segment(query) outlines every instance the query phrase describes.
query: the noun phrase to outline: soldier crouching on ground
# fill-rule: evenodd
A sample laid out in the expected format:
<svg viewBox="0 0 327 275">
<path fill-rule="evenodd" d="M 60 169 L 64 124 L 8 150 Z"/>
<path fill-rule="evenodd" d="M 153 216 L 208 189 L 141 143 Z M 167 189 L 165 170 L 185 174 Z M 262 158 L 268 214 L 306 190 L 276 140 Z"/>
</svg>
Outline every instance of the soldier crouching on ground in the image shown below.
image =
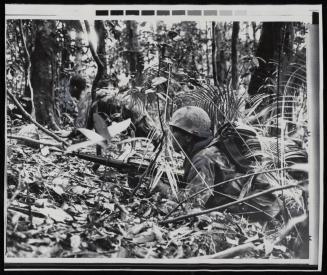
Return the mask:
<svg viewBox="0 0 327 275">
<path fill-rule="evenodd" d="M 210 128 L 211 121 L 207 113 L 199 107 L 187 106 L 179 109 L 174 113 L 171 119 L 170 126 L 174 150 L 178 152 L 183 151 L 187 156 L 184 163 L 184 180 L 187 184 L 186 188 L 180 193 L 182 199 L 188 197 L 206 187 L 211 186 L 217 183 L 241 176 L 225 153 L 220 149 L 219 142 L 213 138 L 212 132 Z M 269 189 L 270 185 L 261 173 L 249 182 L 248 178 L 228 182 L 220 186 L 204 192 L 195 197 L 192 202 L 194 207 L 199 207 L 210 208 L 225 204 L 239 198 L 241 193 L 243 197 L 248 196 L 254 193 Z M 253 221 L 267 221 L 277 216 L 280 211 L 279 201 L 274 194 L 267 194 L 251 200 L 246 204 L 237 205 L 227 209 L 231 212 L 246 216 Z M 244 194 L 245 189 L 248 191 Z"/>
<path fill-rule="evenodd" d="M 87 87 L 85 79 L 79 75 L 73 75 L 70 80 L 70 94 L 78 100 L 78 116 L 75 123 L 75 128 L 85 127 L 89 129 L 93 129 L 93 113 L 97 112 L 107 120 L 109 124 L 113 121 L 118 121 L 130 118 L 135 128 L 132 136 L 141 137 L 150 137 L 156 149 L 161 139 L 161 131 L 157 128 L 155 123 L 148 113 L 143 103 L 135 104 L 131 101 L 131 97 L 124 92 L 119 92 L 104 88 L 97 91 L 96 93 L 96 97 L 93 104 L 91 98 L 91 91 L 84 92 Z M 77 130 L 73 131 L 71 136 L 75 135 Z"/>
</svg>

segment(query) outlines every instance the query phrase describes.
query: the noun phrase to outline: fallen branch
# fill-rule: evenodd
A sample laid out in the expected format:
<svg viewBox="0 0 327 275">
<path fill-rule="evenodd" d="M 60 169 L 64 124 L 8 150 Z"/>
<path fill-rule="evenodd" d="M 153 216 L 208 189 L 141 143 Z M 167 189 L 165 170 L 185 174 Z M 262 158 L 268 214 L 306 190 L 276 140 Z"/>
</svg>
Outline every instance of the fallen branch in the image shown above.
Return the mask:
<svg viewBox="0 0 327 275">
<path fill-rule="evenodd" d="M 220 210 L 231 206 L 246 202 L 247 201 L 266 194 L 275 192 L 276 191 L 288 189 L 293 188 L 300 188 L 301 186 L 293 184 L 292 185 L 282 186 L 273 188 L 254 194 L 250 196 L 245 197 L 242 199 L 232 202 L 222 205 L 212 208 L 202 211 L 189 214 L 181 216 L 167 220 L 161 221 L 158 223 L 161 225 L 170 223 L 182 220 L 188 218 L 197 216 Z"/>
<path fill-rule="evenodd" d="M 236 256 L 244 252 L 246 252 L 254 249 L 257 247 L 251 242 L 243 244 L 242 244 L 238 246 L 229 248 L 223 251 L 210 255 L 201 256 L 197 257 L 192 257 L 189 259 L 197 259 L 195 260 L 202 259 L 220 259 L 231 258 Z"/>
<path fill-rule="evenodd" d="M 18 108 L 22 113 L 24 117 L 25 117 L 34 124 L 41 130 L 59 142 L 65 144 L 63 145 L 68 146 L 69 144 L 65 141 L 63 140 L 55 134 L 47 129 L 41 125 L 34 119 L 33 119 L 31 115 L 25 111 L 25 110 L 21 105 L 13 94 L 9 91 L 6 92 L 13 101 Z"/>
<path fill-rule="evenodd" d="M 15 135 L 7 135 L 7 138 L 11 139 L 15 139 L 29 142 L 36 144 L 41 144 L 47 146 L 54 146 L 60 148 L 62 147 L 62 145 L 58 143 L 54 143 L 43 141 L 38 140 L 26 137 Z"/>
<path fill-rule="evenodd" d="M 210 185 L 210 189 L 223 185 L 223 184 L 237 180 L 243 179 L 248 177 L 260 174 L 268 173 L 289 169 L 289 167 L 286 167 L 282 168 L 275 169 L 259 172 L 251 173 L 234 178 L 217 183 L 211 186 Z M 191 195 L 191 196 L 186 198 L 180 202 L 179 202 L 177 206 L 170 211 L 165 217 L 164 220 L 165 220 L 174 212 L 184 203 L 187 201 L 188 201 L 207 190 L 208 190 L 208 187 L 206 187 Z"/>
</svg>

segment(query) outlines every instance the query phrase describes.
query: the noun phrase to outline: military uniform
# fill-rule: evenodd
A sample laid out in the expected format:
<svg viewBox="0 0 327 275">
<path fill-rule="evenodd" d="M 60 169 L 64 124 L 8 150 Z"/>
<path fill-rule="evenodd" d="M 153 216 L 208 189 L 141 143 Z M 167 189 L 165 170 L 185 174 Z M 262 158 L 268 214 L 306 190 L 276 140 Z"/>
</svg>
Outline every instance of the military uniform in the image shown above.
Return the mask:
<svg viewBox="0 0 327 275">
<path fill-rule="evenodd" d="M 219 143 L 209 138 L 199 142 L 194 145 L 193 149 L 189 155 L 193 165 L 186 159 L 184 163 L 184 179 L 187 185 L 182 195 L 187 197 L 206 187 L 206 185 L 211 186 L 217 183 L 244 175 L 245 174 L 238 173 L 235 167 L 224 153 L 219 147 Z M 208 190 L 196 196 L 193 200 L 194 206 L 209 208 L 225 204 L 239 198 L 253 194 L 271 188 L 264 174 L 258 175 L 225 183 L 222 185 L 214 188 L 213 192 Z M 248 201 L 251 206 L 243 204 L 230 207 L 229 210 L 234 213 L 243 214 L 253 220 L 266 220 L 275 217 L 280 211 L 280 202 L 274 194 L 268 194 Z M 233 199 L 227 197 L 222 194 L 231 195 Z"/>
<path fill-rule="evenodd" d="M 150 136 L 154 145 L 158 146 L 161 136 L 161 131 L 157 128 L 155 123 L 146 110 L 142 102 L 136 103 L 131 101 L 131 96 L 125 93 L 119 93 L 115 90 L 104 89 L 97 91 L 95 100 L 91 106 L 91 92 L 84 93 L 79 101 L 78 107 L 79 113 L 75 123 L 75 127 L 85 127 L 89 129 L 93 129 L 93 116 L 87 114 L 96 112 L 105 114 L 110 121 L 112 121 L 130 118 L 135 128 L 135 136 L 140 137 L 145 137 Z M 85 121 L 88 116 L 89 120 Z"/>
</svg>

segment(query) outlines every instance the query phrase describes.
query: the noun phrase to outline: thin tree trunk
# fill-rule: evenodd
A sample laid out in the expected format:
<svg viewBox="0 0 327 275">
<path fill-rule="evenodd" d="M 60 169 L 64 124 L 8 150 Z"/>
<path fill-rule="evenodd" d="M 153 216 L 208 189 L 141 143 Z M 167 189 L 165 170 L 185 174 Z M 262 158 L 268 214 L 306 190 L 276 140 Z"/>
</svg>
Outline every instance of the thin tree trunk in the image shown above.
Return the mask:
<svg viewBox="0 0 327 275">
<path fill-rule="evenodd" d="M 25 64 L 24 62 L 25 78 L 26 82 L 25 86 L 29 92 L 29 96 L 31 100 L 31 115 L 34 120 L 36 117 L 35 112 L 34 97 L 34 93 L 33 88 L 31 82 L 31 60 L 29 52 L 27 48 L 26 39 L 26 37 L 24 33 L 22 20 L 20 20 L 19 26 L 21 35 L 22 37 L 23 44 L 23 48 L 25 55 Z"/>
<path fill-rule="evenodd" d="M 127 22 L 126 20 L 126 26 L 128 33 L 128 44 L 127 46 L 129 54 L 128 54 L 130 69 L 130 73 L 135 76 L 135 83 L 133 83 L 137 86 L 140 86 L 143 80 L 142 79 L 142 74 L 144 67 L 144 59 L 143 55 L 139 50 L 139 44 L 137 36 L 137 30 L 138 24 L 136 21 L 132 20 L 128 20 Z"/>
<path fill-rule="evenodd" d="M 91 42 L 90 35 L 90 31 L 91 33 L 89 22 L 86 20 L 84 20 L 85 26 L 89 39 L 89 44 L 90 50 L 95 61 L 97 65 L 97 71 L 96 76 L 93 82 L 92 87 L 91 93 L 92 97 L 92 103 L 94 102 L 96 95 L 96 91 L 97 85 L 101 78 L 105 69 L 105 67 L 98 55 L 92 41 Z"/>
<path fill-rule="evenodd" d="M 256 37 L 257 27 L 255 22 L 252 22 L 251 25 L 252 25 L 253 37 L 253 51 L 256 51 L 257 46 L 257 42 Z"/>
<path fill-rule="evenodd" d="M 213 75 L 214 85 L 217 86 L 218 86 L 217 78 L 216 63 L 216 39 L 215 30 L 216 26 L 215 22 L 212 22 L 212 65 Z"/>
<path fill-rule="evenodd" d="M 222 47 L 222 42 L 227 40 L 226 39 L 225 35 L 226 31 L 226 23 L 222 28 L 221 24 L 216 26 L 215 32 L 216 48 L 216 67 L 217 83 L 221 85 L 225 84 L 226 77 L 227 71 L 227 66 L 225 56 L 225 51 L 223 45 Z"/>
<path fill-rule="evenodd" d="M 207 74 L 205 75 L 210 75 L 210 71 L 209 58 L 209 52 L 208 37 L 208 32 L 207 21 L 206 23 L 206 61 L 207 65 L 206 63 L 207 67 L 206 65 L 207 70 Z"/>
<path fill-rule="evenodd" d="M 239 22 L 233 22 L 232 37 L 231 53 L 232 67 L 232 89 L 235 90 L 237 89 L 238 85 L 238 70 L 237 66 L 238 60 L 238 53 L 237 48 L 238 36 L 240 25 L 239 27 Z"/>
</svg>

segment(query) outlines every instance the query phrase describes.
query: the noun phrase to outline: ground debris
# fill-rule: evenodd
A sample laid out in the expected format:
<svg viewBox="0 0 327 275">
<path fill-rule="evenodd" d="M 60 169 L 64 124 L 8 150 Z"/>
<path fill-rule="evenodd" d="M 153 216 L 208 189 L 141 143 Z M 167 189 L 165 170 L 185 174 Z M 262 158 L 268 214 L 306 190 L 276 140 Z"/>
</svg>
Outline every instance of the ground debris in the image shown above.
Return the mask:
<svg viewBox="0 0 327 275">
<path fill-rule="evenodd" d="M 248 223 L 247 219 L 225 212 L 214 212 L 164 226 L 158 224 L 176 203 L 162 198 L 156 194 L 149 196 L 146 189 L 142 187 L 136 195 L 130 197 L 132 190 L 128 184 L 128 175 L 111 168 L 102 167 L 95 173 L 91 170 L 88 162 L 59 153 L 44 154 L 41 149 L 28 147 L 22 144 L 10 145 L 10 153 L 8 160 L 7 181 L 8 211 L 7 216 L 6 257 L 43 257 L 90 258 L 104 257 L 109 258 L 150 258 L 183 259 L 193 257 L 206 257 L 251 242 L 256 245 L 258 249 L 251 249 L 235 256 L 239 258 L 268 258 L 290 258 L 291 254 L 286 242 L 269 246 L 268 239 L 278 233 L 280 224 L 271 225 L 270 231 L 265 231 L 262 225 Z M 184 215 L 186 207 L 175 212 L 174 216 Z M 113 153 L 119 156 L 119 152 Z"/>
</svg>

